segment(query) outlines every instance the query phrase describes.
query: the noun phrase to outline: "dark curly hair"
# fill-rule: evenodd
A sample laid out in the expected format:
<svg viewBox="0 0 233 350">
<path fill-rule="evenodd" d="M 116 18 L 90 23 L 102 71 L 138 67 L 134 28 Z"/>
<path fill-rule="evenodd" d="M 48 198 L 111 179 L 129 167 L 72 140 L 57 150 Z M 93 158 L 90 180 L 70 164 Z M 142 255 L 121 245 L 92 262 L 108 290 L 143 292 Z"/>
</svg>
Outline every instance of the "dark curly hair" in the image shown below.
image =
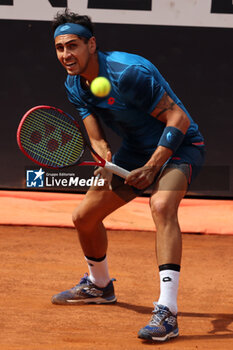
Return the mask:
<svg viewBox="0 0 233 350">
<path fill-rule="evenodd" d="M 94 37 L 94 26 L 90 18 L 91 17 L 89 17 L 85 15 L 79 15 L 75 13 L 70 11 L 69 9 L 66 9 L 62 12 L 58 12 L 54 18 L 52 22 L 52 27 L 53 33 L 54 33 L 57 27 L 62 24 L 69 23 L 74 23 L 79 24 L 89 29 L 89 30 L 92 34 Z M 83 40 L 88 41 L 88 39 L 86 38 L 82 38 Z"/>
</svg>

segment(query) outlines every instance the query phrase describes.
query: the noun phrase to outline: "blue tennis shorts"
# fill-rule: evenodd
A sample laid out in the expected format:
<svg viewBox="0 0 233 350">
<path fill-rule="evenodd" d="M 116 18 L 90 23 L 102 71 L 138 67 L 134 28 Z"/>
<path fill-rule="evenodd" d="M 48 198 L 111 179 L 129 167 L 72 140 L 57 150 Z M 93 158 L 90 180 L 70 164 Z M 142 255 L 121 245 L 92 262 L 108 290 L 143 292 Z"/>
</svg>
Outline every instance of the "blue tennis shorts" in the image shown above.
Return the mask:
<svg viewBox="0 0 233 350">
<path fill-rule="evenodd" d="M 182 145 L 167 162 L 163 165 L 150 188 L 156 183 L 164 170 L 170 168 L 177 168 L 184 173 L 187 179 L 188 188 L 200 171 L 204 163 L 205 157 L 205 145 Z M 126 148 L 122 147 L 114 154 L 112 159 L 113 163 L 122 167 L 127 170 L 131 171 L 140 167 L 144 166 L 146 162 L 151 158 L 151 154 L 140 154 Z M 123 179 L 116 175 L 113 175 L 112 184 L 112 189 L 116 194 L 127 202 L 131 200 L 137 196 L 139 196 L 148 191 L 148 189 L 140 190 L 131 186 L 124 184 L 124 179 Z"/>
</svg>

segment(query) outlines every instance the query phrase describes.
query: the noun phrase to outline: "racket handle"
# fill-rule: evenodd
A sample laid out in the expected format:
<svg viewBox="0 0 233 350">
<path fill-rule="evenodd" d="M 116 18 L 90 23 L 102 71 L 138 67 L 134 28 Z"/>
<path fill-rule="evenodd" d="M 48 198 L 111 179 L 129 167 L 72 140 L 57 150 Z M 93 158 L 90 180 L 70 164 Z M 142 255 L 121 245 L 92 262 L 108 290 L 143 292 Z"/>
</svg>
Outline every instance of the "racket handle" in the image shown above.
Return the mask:
<svg viewBox="0 0 233 350">
<path fill-rule="evenodd" d="M 103 166 L 111 172 L 123 178 L 126 178 L 129 174 L 130 172 L 110 162 L 106 161 L 105 166 Z"/>
</svg>

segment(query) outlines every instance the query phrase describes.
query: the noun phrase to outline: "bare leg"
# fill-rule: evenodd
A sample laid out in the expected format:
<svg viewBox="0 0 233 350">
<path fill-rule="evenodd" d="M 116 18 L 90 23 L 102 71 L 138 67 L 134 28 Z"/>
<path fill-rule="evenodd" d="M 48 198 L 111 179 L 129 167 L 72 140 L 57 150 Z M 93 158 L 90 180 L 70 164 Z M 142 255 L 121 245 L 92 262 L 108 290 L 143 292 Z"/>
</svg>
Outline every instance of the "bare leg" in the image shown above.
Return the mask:
<svg viewBox="0 0 233 350">
<path fill-rule="evenodd" d="M 186 192 L 187 186 L 187 180 L 185 175 L 178 169 L 167 169 L 157 184 L 156 188 L 152 194 L 150 203 L 151 207 L 152 216 L 156 226 L 157 231 L 156 236 L 156 252 L 158 265 L 161 265 L 170 263 L 179 265 L 181 261 L 182 249 L 182 241 L 180 228 L 179 226 L 177 214 L 179 205 Z"/>
<path fill-rule="evenodd" d="M 114 211 L 118 208 L 127 203 L 119 197 L 113 192 L 109 190 L 94 190 L 90 189 L 87 193 L 84 199 L 81 203 L 76 209 L 73 214 L 73 221 L 78 233 L 79 238 L 81 246 L 83 250 L 85 256 L 97 258 L 103 257 L 106 254 L 108 242 L 105 228 L 102 222 L 105 217 Z"/>
</svg>

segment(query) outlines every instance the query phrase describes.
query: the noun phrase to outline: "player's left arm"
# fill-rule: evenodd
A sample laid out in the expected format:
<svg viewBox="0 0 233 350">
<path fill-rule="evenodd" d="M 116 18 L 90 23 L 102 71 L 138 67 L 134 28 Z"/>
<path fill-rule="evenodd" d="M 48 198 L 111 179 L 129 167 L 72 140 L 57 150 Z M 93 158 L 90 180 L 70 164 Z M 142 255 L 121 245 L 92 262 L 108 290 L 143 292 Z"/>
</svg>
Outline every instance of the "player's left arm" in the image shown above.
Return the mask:
<svg viewBox="0 0 233 350">
<path fill-rule="evenodd" d="M 153 181 L 156 175 L 165 162 L 169 159 L 182 142 L 184 137 L 188 129 L 190 124 L 190 120 L 186 114 L 172 99 L 169 95 L 165 92 L 163 96 L 151 114 L 152 116 L 160 121 L 165 124 L 165 128 L 157 147 L 155 151 L 149 160 L 144 166 L 133 171 L 130 174 L 125 181 L 130 185 L 142 189 L 148 187 Z"/>
</svg>

